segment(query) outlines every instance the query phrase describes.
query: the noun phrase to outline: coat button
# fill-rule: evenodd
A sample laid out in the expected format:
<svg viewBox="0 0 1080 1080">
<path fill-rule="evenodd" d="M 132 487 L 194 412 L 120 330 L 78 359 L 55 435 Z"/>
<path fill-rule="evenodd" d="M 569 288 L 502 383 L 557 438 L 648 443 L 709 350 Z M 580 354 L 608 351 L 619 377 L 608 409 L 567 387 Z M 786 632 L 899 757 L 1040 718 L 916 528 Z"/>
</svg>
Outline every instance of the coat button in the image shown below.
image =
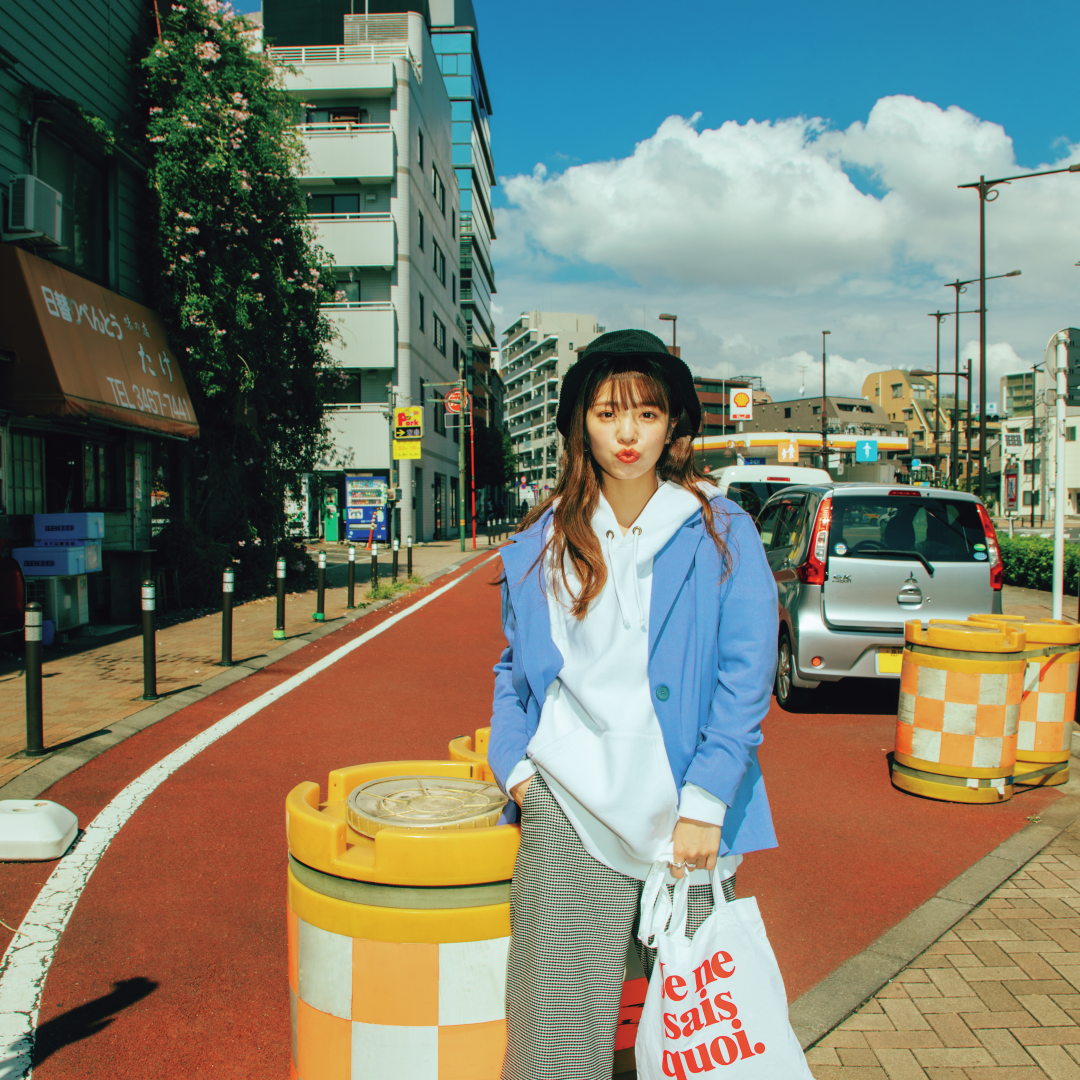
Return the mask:
<svg viewBox="0 0 1080 1080">
<path fill-rule="evenodd" d="M 668 686 L 664 684 L 660 684 L 656 690 L 656 696 L 659 701 L 667 701 L 670 696 L 670 690 Z"/>
</svg>

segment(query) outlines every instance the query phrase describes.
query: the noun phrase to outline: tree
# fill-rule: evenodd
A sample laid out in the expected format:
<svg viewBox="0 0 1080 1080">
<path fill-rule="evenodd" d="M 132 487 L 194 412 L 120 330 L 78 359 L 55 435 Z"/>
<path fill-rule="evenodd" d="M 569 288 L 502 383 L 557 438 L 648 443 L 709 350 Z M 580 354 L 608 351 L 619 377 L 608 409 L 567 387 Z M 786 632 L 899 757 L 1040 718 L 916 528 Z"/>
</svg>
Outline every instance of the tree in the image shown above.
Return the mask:
<svg viewBox="0 0 1080 1080">
<path fill-rule="evenodd" d="M 228 541 L 259 575 L 268 575 L 282 533 L 285 487 L 300 471 L 309 471 L 328 444 L 324 405 L 335 377 L 325 344 L 333 334 L 318 305 L 334 289 L 328 258 L 315 244 L 298 178 L 304 151 L 295 127 L 297 105 L 284 90 L 279 71 L 265 53 L 255 51 L 256 28 L 218 0 L 188 0 L 161 9 L 160 36 L 140 65 L 152 160 L 146 261 L 150 291 L 184 369 L 202 434 L 196 448 L 194 508 L 200 525 L 216 539 Z"/>
</svg>

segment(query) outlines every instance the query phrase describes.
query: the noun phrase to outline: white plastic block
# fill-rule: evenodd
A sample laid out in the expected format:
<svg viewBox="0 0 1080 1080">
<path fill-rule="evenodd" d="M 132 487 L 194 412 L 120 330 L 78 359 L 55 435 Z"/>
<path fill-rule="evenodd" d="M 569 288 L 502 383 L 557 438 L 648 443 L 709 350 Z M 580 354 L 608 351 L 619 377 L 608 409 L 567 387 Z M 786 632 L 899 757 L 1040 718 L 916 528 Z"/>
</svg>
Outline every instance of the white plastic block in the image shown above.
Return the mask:
<svg viewBox="0 0 1080 1080">
<path fill-rule="evenodd" d="M 56 803 L 45 800 L 0 800 L 0 860 L 13 861 L 36 861 L 56 859 L 63 855 L 76 837 L 78 830 L 78 820 L 71 811 Z"/>
</svg>

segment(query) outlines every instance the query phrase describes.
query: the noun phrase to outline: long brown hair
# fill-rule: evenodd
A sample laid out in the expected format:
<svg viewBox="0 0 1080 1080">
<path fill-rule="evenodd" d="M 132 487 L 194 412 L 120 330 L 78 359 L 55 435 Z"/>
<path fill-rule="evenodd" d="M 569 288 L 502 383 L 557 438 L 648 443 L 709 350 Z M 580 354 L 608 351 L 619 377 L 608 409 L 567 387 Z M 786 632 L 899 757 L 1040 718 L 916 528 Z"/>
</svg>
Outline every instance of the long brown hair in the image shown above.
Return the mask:
<svg viewBox="0 0 1080 1080">
<path fill-rule="evenodd" d="M 590 452 L 585 417 L 605 383 L 610 381 L 612 401 L 620 409 L 652 406 L 663 410 L 674 421 L 671 436 L 656 466 L 659 479 L 676 483 L 700 500 L 705 527 L 715 544 L 721 560 L 723 578 L 730 571 L 730 551 L 719 533 L 708 495 L 699 486 L 700 482 L 715 483 L 696 463 L 692 446 L 693 429 L 687 411 L 680 404 L 676 415 L 677 398 L 661 366 L 637 358 L 633 360 L 610 359 L 597 364 L 586 379 L 574 407 L 560 462 L 560 476 L 551 495 L 526 514 L 516 531 L 528 530 L 553 505 L 553 528 L 535 564 L 542 567 L 549 552 L 554 566 L 558 566 L 566 592 L 572 596 L 571 613 L 578 619 L 584 618 L 592 601 L 600 594 L 606 581 L 607 570 L 599 540 L 590 523 L 598 505 L 602 484 L 602 472 Z M 567 579 L 566 564 L 567 557 L 580 584 L 580 591 L 574 596 Z"/>
</svg>

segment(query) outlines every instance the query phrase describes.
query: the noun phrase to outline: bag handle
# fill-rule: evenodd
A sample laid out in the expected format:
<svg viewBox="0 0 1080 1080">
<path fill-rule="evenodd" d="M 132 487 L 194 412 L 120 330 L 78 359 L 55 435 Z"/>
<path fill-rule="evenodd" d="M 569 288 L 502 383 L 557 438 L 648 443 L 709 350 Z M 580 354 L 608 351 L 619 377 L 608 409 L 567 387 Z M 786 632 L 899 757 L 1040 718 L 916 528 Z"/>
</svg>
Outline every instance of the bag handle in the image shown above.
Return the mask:
<svg viewBox="0 0 1080 1080">
<path fill-rule="evenodd" d="M 657 935 L 663 933 L 672 913 L 672 903 L 665 884 L 667 867 L 667 862 L 662 859 L 654 863 L 643 886 L 639 918 L 638 939 L 648 947 L 654 948 Z"/>
</svg>

